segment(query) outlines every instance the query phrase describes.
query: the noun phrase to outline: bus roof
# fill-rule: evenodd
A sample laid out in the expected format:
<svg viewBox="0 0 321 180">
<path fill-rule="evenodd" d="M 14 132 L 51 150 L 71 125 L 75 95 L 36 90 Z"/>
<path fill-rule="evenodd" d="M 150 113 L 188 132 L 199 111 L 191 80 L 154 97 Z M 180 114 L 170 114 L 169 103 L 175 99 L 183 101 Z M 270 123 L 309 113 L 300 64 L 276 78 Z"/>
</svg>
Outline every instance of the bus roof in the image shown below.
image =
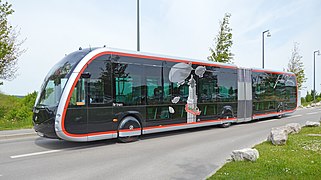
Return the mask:
<svg viewBox="0 0 321 180">
<path fill-rule="evenodd" d="M 110 52 L 114 52 L 122 54 L 134 55 L 143 58 L 150 58 L 161 59 L 171 61 L 171 60 L 185 62 L 187 63 L 192 62 L 192 63 L 194 62 L 198 64 L 205 65 L 209 65 L 223 67 L 236 69 L 237 67 L 237 66 L 233 64 L 229 64 L 216 62 L 211 61 L 203 60 L 188 58 L 171 56 L 156 54 L 152 53 L 140 52 L 127 50 L 105 47 L 104 48 L 100 49 L 102 48 L 96 49 L 101 51 L 103 49 L 106 51 Z"/>
</svg>

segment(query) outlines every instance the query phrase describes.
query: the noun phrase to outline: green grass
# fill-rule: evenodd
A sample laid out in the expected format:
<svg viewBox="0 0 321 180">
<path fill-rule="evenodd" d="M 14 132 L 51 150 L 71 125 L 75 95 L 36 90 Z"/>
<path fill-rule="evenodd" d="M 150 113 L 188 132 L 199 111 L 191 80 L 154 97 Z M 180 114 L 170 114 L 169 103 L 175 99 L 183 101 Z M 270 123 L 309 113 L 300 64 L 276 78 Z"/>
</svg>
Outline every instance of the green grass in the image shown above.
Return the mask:
<svg viewBox="0 0 321 180">
<path fill-rule="evenodd" d="M 254 147 L 259 151 L 260 157 L 256 162 L 251 162 L 247 161 L 243 162 L 230 162 L 226 164 L 211 177 L 208 179 L 283 179 L 321 179 L 321 136 L 308 136 L 308 134 L 321 134 L 321 127 L 304 127 L 299 134 L 290 135 L 286 145 L 284 146 L 275 146 L 268 142 L 262 143 Z"/>
<path fill-rule="evenodd" d="M 9 130 L 16 129 L 31 128 L 32 126 L 32 107 L 36 97 L 36 92 L 29 94 L 23 98 L 19 98 L 12 96 L 5 95 L 0 93 L 0 130 Z"/>
</svg>

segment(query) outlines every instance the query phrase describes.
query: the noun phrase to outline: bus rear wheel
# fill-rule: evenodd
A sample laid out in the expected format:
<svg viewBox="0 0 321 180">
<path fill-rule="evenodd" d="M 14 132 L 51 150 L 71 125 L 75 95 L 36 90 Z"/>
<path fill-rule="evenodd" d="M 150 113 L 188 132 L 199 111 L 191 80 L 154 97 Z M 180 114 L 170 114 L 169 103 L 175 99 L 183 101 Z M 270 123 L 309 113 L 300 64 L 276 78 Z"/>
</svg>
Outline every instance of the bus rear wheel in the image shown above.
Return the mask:
<svg viewBox="0 0 321 180">
<path fill-rule="evenodd" d="M 222 124 L 221 123 L 220 127 L 225 128 L 227 128 L 231 126 L 231 122 L 226 122 Z"/>
<path fill-rule="evenodd" d="M 141 126 L 139 121 L 135 118 L 131 116 L 128 116 L 124 118 L 119 125 L 118 130 L 118 140 L 123 143 L 135 142 L 135 141 L 139 140 L 139 136 L 141 135 Z"/>
</svg>

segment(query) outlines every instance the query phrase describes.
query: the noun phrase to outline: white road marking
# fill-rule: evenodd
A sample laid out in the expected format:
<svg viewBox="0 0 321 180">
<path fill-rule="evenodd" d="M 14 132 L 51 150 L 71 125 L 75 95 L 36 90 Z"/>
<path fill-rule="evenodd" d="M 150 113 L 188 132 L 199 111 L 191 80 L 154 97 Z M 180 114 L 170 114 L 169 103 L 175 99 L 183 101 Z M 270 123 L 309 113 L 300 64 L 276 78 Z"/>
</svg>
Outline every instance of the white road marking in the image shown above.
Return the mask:
<svg viewBox="0 0 321 180">
<path fill-rule="evenodd" d="M 312 113 L 307 113 L 307 115 L 311 115 L 319 113 L 320 112 L 310 112 Z"/>
<path fill-rule="evenodd" d="M 26 157 L 39 155 L 53 153 L 63 151 L 61 150 L 52 150 L 48 151 L 36 152 L 34 153 L 24 154 L 11 156 L 9 157 L 13 159 L 18 158 Z"/>
<path fill-rule="evenodd" d="M 303 115 L 295 115 L 286 117 L 284 118 L 290 118 L 301 117 Z"/>
</svg>

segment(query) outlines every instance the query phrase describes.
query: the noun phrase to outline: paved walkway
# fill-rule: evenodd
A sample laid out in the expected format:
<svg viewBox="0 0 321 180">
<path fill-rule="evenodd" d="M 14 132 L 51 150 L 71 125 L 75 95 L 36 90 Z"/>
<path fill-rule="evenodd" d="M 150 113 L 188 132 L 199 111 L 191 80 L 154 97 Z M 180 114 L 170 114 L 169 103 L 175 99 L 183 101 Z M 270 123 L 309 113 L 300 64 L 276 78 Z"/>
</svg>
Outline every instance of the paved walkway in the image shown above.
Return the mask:
<svg viewBox="0 0 321 180">
<path fill-rule="evenodd" d="M 6 139 L 18 137 L 31 136 L 36 135 L 35 131 L 33 130 L 35 129 L 22 129 L 18 130 L 8 130 L 0 131 L 0 140 L 2 139 Z"/>
</svg>

